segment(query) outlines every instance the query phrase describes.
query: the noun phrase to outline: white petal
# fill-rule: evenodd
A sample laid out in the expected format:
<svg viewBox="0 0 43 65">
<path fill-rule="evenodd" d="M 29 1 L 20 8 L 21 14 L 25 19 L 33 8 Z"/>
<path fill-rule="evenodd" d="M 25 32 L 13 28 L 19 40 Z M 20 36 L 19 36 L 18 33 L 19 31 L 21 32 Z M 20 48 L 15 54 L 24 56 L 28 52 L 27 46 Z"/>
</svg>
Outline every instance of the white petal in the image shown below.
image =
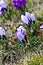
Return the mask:
<svg viewBox="0 0 43 65">
<path fill-rule="evenodd" d="M 17 31 L 21 32 L 21 30 L 22 30 L 26 31 L 23 26 L 19 26 L 21 27 L 17 28 Z"/>
<path fill-rule="evenodd" d="M 25 12 L 25 16 L 30 20 L 31 16 L 29 12 Z"/>
<path fill-rule="evenodd" d="M 34 21 L 35 21 L 35 15 L 33 14 L 31 14 L 31 20 Z"/>
<path fill-rule="evenodd" d="M 7 7 L 5 1 L 1 0 L 0 2 L 0 6 L 4 8 L 6 8 Z"/>
<path fill-rule="evenodd" d="M 28 18 L 26 16 L 22 15 L 21 14 L 21 19 L 24 23 L 28 25 Z"/>
<path fill-rule="evenodd" d="M 1 12 L 2 7 L 0 7 L 0 15 L 2 14 L 2 10 Z"/>
<path fill-rule="evenodd" d="M 43 24 L 39 27 L 42 28 L 43 28 Z"/>
<path fill-rule="evenodd" d="M 4 28 L 0 27 L 0 35 L 6 35 Z"/>
</svg>

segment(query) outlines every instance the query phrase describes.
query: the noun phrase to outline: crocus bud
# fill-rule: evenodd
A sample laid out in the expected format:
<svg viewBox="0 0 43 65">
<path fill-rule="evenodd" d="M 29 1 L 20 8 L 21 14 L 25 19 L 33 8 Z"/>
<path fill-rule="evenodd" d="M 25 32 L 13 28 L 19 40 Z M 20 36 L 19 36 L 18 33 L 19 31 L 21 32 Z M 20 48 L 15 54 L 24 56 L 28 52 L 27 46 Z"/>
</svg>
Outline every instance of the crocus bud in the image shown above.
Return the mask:
<svg viewBox="0 0 43 65">
<path fill-rule="evenodd" d="M 21 19 L 23 22 L 24 23 L 28 25 L 28 21 L 29 22 L 27 17 L 23 15 L 21 15 Z"/>
<path fill-rule="evenodd" d="M 31 20 L 31 16 L 29 12 L 25 12 L 25 16 L 27 17 L 29 21 Z"/>
<path fill-rule="evenodd" d="M 35 22 L 35 15 L 33 14 L 31 14 L 31 20 L 34 24 Z"/>
<path fill-rule="evenodd" d="M 0 27 L 0 36 L 4 39 L 6 39 L 6 33 L 4 28 Z"/>
<path fill-rule="evenodd" d="M 43 29 L 43 23 L 40 27 L 40 29 Z"/>
</svg>

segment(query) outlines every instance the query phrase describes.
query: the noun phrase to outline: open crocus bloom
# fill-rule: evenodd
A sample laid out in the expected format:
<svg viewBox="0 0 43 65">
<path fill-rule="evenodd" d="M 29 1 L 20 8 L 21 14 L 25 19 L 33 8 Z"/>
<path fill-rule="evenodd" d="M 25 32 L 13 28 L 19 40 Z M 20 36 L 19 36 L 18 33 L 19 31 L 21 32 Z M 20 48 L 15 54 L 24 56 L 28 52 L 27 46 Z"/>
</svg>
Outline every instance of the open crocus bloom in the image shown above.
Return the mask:
<svg viewBox="0 0 43 65">
<path fill-rule="evenodd" d="M 40 29 L 43 29 L 43 23 L 40 27 Z"/>
<path fill-rule="evenodd" d="M 22 15 L 21 14 L 21 19 L 24 23 L 28 25 L 29 20 L 28 19 L 26 16 Z"/>
<path fill-rule="evenodd" d="M 0 3 L 0 14 L 4 14 L 7 9 L 7 5 L 6 5 L 5 1 L 1 0 Z"/>
<path fill-rule="evenodd" d="M 13 3 L 15 7 L 21 10 L 22 10 L 22 6 L 24 6 L 25 8 L 26 4 L 26 0 L 13 0 Z"/>
<path fill-rule="evenodd" d="M 4 28 L 0 27 L 0 35 L 4 40 L 6 37 L 6 33 Z"/>
</svg>

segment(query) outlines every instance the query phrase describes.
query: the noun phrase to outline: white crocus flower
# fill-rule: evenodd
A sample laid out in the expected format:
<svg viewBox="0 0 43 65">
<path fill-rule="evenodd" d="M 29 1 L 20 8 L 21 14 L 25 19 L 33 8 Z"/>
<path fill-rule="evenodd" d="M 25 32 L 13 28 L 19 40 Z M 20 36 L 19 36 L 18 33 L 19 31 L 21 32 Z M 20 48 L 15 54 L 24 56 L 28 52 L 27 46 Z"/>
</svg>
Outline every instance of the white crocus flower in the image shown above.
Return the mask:
<svg viewBox="0 0 43 65">
<path fill-rule="evenodd" d="M 25 15 L 28 19 L 29 21 L 31 18 L 31 14 L 29 12 L 25 12 Z"/>
<path fill-rule="evenodd" d="M 28 21 L 29 22 L 27 17 L 23 15 L 21 15 L 21 19 L 23 22 L 24 23 L 28 25 Z"/>
</svg>

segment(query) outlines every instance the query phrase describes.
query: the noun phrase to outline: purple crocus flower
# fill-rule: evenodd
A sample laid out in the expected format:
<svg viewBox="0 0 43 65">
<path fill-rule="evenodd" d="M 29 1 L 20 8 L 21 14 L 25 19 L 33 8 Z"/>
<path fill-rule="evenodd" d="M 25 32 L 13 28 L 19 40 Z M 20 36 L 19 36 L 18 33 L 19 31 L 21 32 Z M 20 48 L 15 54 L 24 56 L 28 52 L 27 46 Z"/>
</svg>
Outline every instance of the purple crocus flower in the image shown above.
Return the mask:
<svg viewBox="0 0 43 65">
<path fill-rule="evenodd" d="M 26 0 L 13 0 L 13 3 L 15 7 L 21 10 L 22 10 L 22 6 L 24 6 L 25 8 L 26 4 Z"/>
<path fill-rule="evenodd" d="M 14 6 L 19 9 L 21 10 L 22 8 L 21 2 L 19 1 L 13 0 Z"/>
<path fill-rule="evenodd" d="M 0 3 L 0 15 L 5 13 L 6 10 L 7 12 L 7 6 L 5 2 L 6 1 L 1 0 Z"/>
<path fill-rule="evenodd" d="M 23 42 L 27 41 L 26 32 L 26 31 L 23 26 L 20 26 L 17 30 L 16 34 L 15 32 L 15 37 L 21 41 L 22 42 Z"/>
</svg>

